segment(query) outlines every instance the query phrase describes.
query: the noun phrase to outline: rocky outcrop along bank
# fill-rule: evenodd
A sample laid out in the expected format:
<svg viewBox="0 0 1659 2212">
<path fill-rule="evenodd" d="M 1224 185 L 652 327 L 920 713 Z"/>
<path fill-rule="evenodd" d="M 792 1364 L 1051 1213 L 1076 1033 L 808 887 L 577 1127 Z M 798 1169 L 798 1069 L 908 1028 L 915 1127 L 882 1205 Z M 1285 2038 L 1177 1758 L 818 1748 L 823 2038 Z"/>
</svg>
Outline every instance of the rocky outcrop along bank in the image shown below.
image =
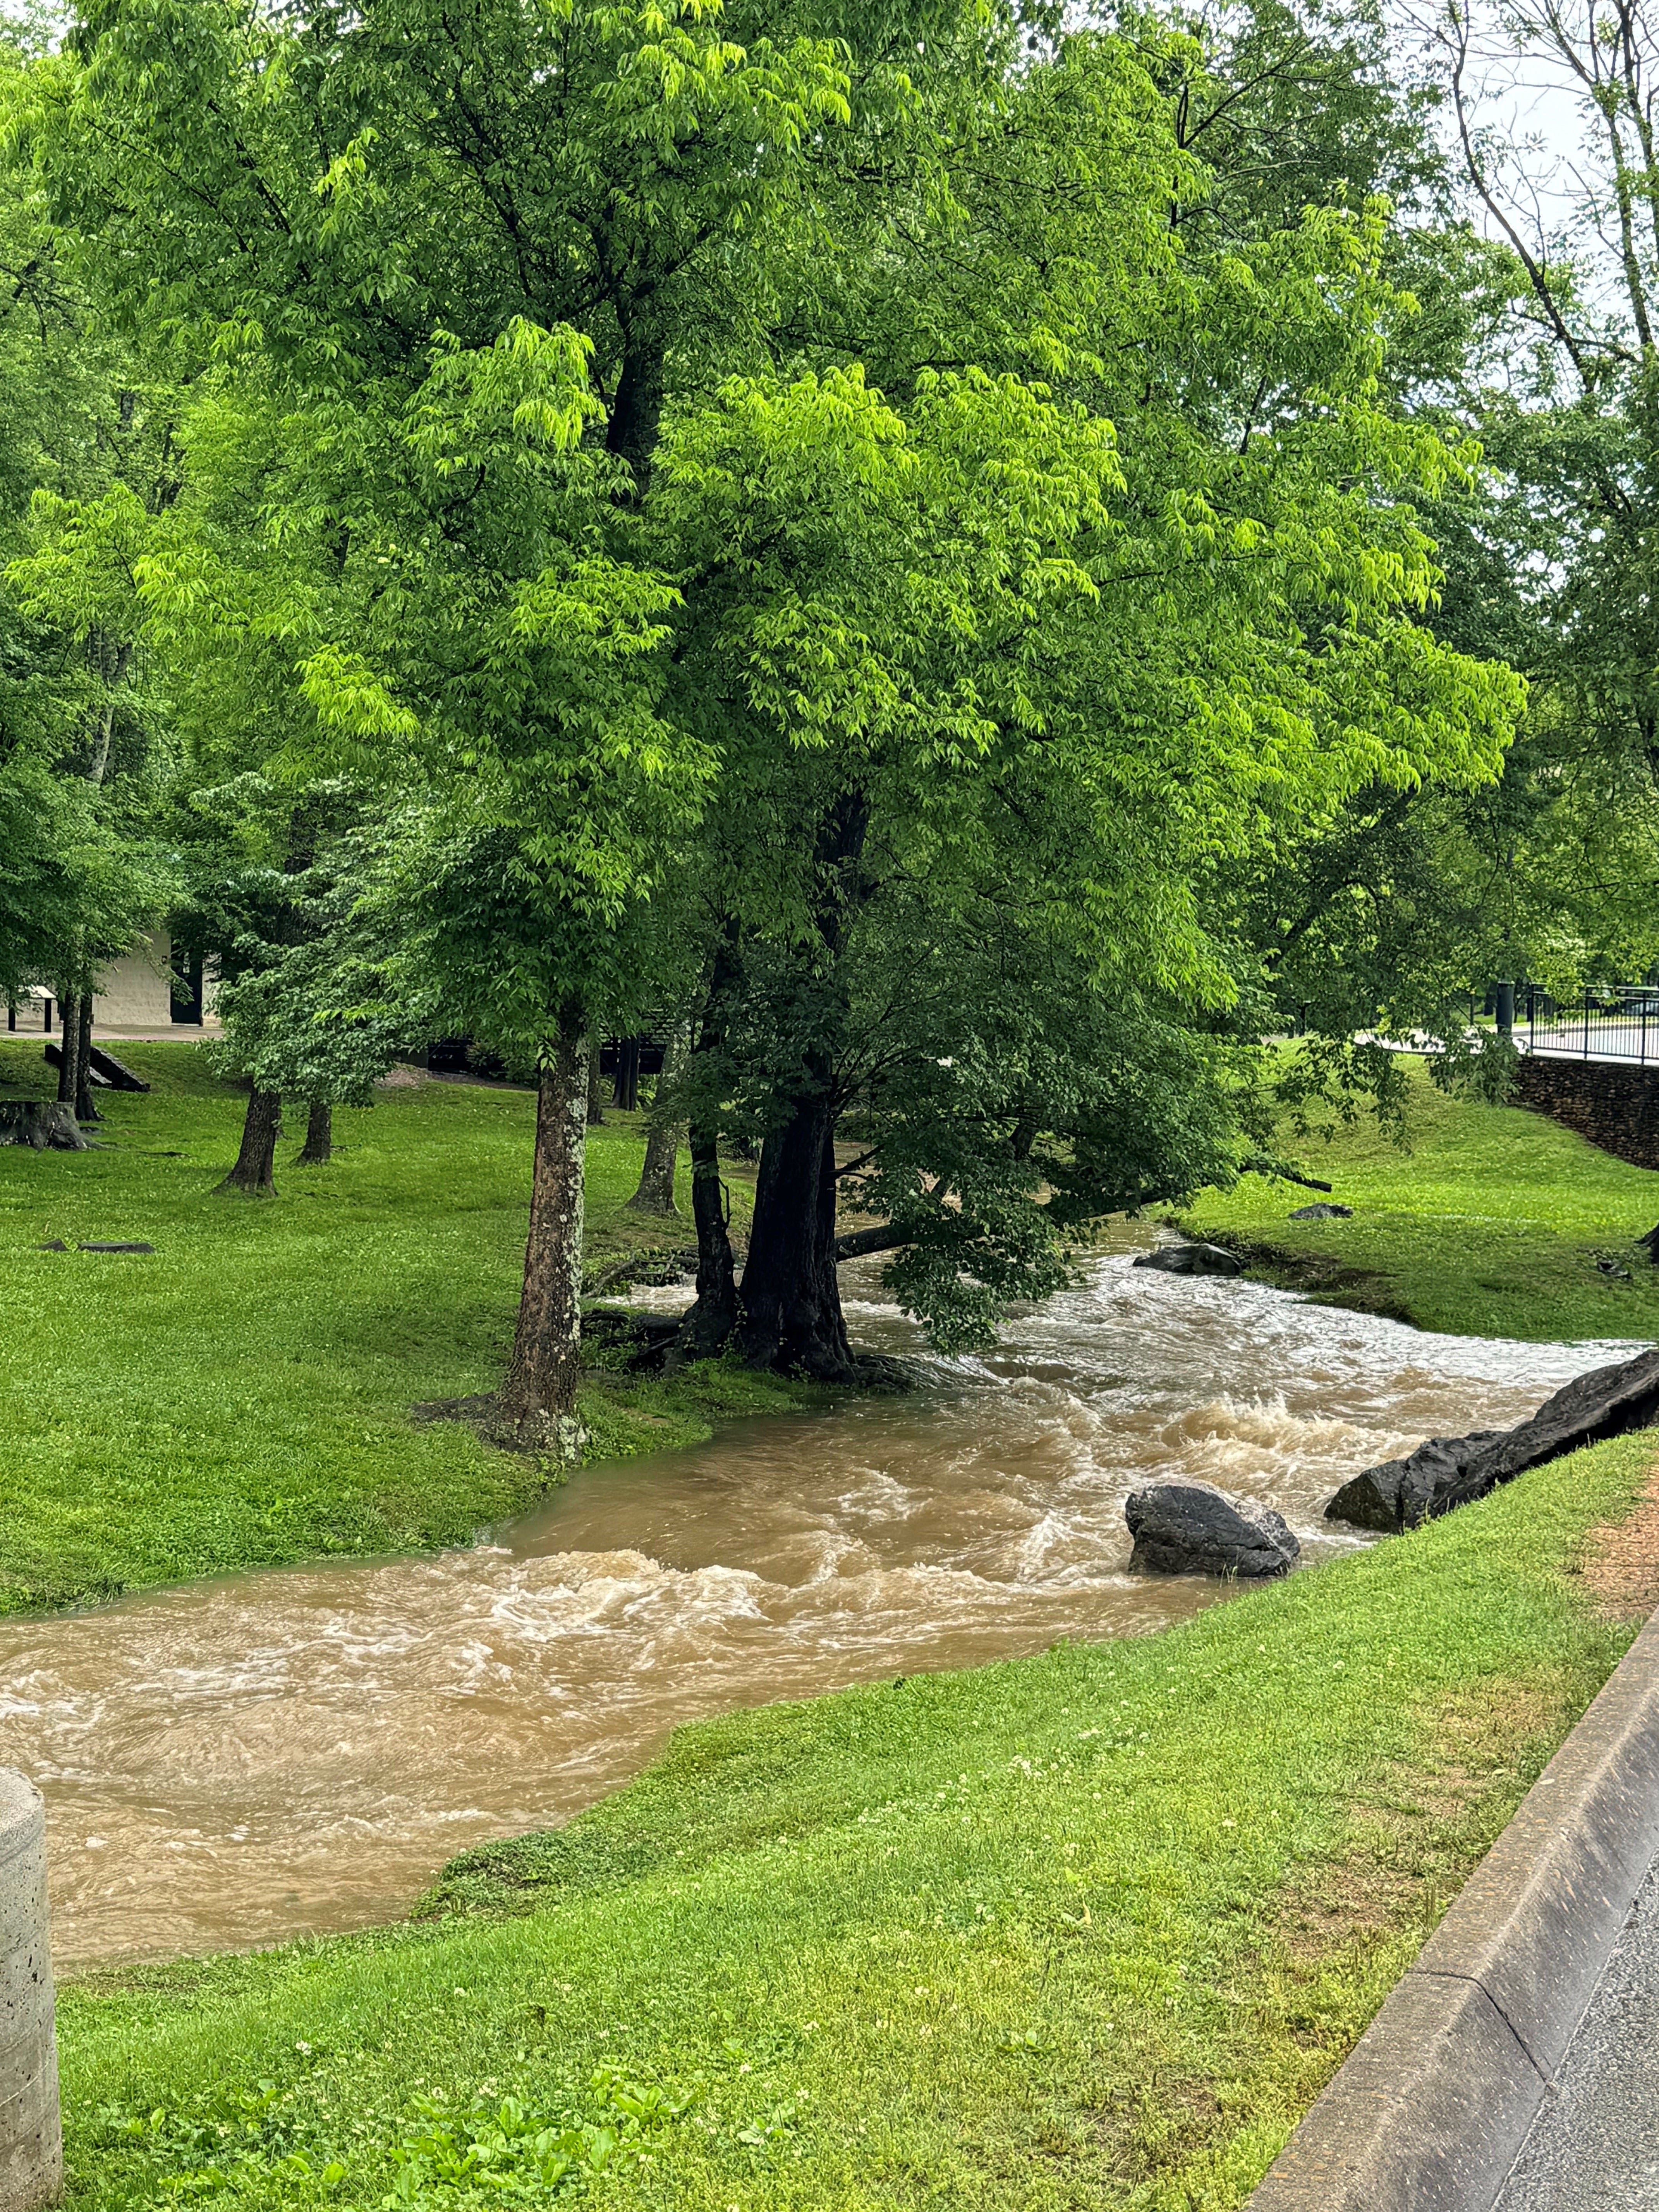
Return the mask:
<svg viewBox="0 0 1659 2212">
<path fill-rule="evenodd" d="M 1577 1376 L 1553 1395 L 1530 1419 L 1505 1432 L 1479 1431 L 1459 1438 L 1432 1438 L 1409 1455 L 1364 1471 L 1342 1486 L 1328 1504 L 1325 1518 L 1382 1533 L 1400 1533 L 1485 1496 L 1500 1484 L 1576 1449 L 1654 1425 L 1659 1419 L 1659 1350 Z"/>
</svg>

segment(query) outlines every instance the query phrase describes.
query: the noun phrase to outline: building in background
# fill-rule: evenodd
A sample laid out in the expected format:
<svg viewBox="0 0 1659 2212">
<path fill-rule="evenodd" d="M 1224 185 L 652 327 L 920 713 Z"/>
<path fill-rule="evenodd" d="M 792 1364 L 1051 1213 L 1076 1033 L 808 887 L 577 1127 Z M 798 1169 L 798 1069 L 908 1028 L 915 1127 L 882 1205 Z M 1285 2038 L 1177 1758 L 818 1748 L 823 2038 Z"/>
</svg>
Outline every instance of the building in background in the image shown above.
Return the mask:
<svg viewBox="0 0 1659 2212">
<path fill-rule="evenodd" d="M 173 969 L 173 948 L 168 933 L 158 931 L 109 965 L 100 975 L 94 997 L 94 1030 L 113 1034 L 216 1027 L 209 1006 L 204 1007 L 201 957 L 179 953 L 176 979 Z M 49 993 L 39 988 L 19 998 L 15 1009 L 8 1009 L 8 1028 L 18 1034 L 57 1033 L 61 1020 L 57 1002 Z M 204 996 L 210 1001 L 210 985 Z"/>
</svg>

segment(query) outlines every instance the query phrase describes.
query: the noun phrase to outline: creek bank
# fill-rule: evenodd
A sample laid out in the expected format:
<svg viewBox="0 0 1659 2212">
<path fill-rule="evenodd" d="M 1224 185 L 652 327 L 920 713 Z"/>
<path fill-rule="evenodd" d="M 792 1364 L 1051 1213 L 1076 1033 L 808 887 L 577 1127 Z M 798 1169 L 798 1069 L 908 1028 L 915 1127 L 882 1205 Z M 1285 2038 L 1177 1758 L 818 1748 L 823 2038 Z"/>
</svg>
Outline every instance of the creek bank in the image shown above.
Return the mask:
<svg viewBox="0 0 1659 2212">
<path fill-rule="evenodd" d="M 9 1759 L 44 1777 L 64 1847 L 57 1866 L 59 1956 L 79 1960 L 263 1942 L 395 1916 L 457 1849 L 562 1820 L 647 1765 L 676 1724 L 750 1705 L 904 1674 L 892 1715 L 904 1757 L 915 1677 L 1081 1639 L 1121 1645 L 1242 1595 L 1253 1606 L 1324 1576 L 1253 1580 L 1127 1572 L 1127 1494 L 1170 1480 L 1204 1481 L 1273 1508 L 1302 1542 L 1301 1564 L 1344 1564 L 1356 1536 L 1322 1519 L 1331 1493 L 1358 1469 L 1468 1422 L 1507 1428 L 1604 1352 L 1419 1336 L 1239 1281 L 1190 1280 L 1133 1269 L 1130 1246 L 1091 1260 L 1082 1283 L 1014 1316 L 996 1352 L 957 1363 L 932 1357 L 880 1288 L 880 1256 L 848 1268 L 844 1291 L 860 1348 L 916 1362 L 923 1385 L 904 1396 L 799 1384 L 711 1359 L 666 1380 L 595 1366 L 582 1380 L 591 1468 L 549 1490 L 516 1455 L 500 1459 L 538 1498 L 527 1516 L 495 1519 L 489 1540 L 421 1557 L 319 1560 L 279 1574 L 217 1578 L 111 1607 L 0 1626 Z M 76 1274 L 130 1301 L 154 1270 L 29 1261 L 19 1285 Z M 469 1441 L 453 1421 L 398 1431 L 405 1455 Z M 684 1290 L 640 1292 L 637 1308 L 679 1306 Z M 489 1093 L 459 1091 L 441 1098 L 500 1110 Z M 188 1242 L 168 1233 L 169 1271 L 188 1261 Z"/>
<path fill-rule="evenodd" d="M 1478 1431 L 1458 1438 L 1432 1437 L 1412 1453 L 1363 1471 L 1341 1486 L 1325 1509 L 1326 1518 L 1386 1534 L 1401 1533 L 1487 1495 L 1498 1485 L 1581 1447 L 1653 1426 L 1659 1415 L 1659 1350 L 1575 1377 L 1554 1394 L 1534 1416 L 1508 1431 Z"/>
<path fill-rule="evenodd" d="M 583 1312 L 584 1353 L 592 1367 L 639 1376 L 673 1378 L 708 1363 L 689 1355 L 684 1341 L 684 1315 L 619 1306 L 599 1306 Z M 915 1388 L 922 1372 L 915 1362 L 853 1347 L 850 1382 L 842 1385 L 815 1384 L 816 1388 L 902 1393 Z M 725 1363 L 742 1371 L 778 1377 L 777 1369 L 750 1365 L 739 1358 Z M 800 1376 L 799 1381 L 810 1383 L 813 1378 Z"/>
<path fill-rule="evenodd" d="M 1219 1228 L 1206 1231 L 1210 1244 L 1225 1250 L 1236 1260 L 1239 1271 L 1266 1279 L 1276 1287 L 1301 1291 L 1318 1300 L 1414 1326 L 1419 1323 L 1388 1273 L 1352 1264 L 1333 1255 L 1296 1249 L 1230 1229 Z M 1186 1236 L 1194 1233 L 1172 1219 L 1167 1224 Z"/>
<path fill-rule="evenodd" d="M 1632 1438 L 1426 1529 L 1412 1546 L 1375 1546 L 1207 1608 L 1173 1635 L 1078 1642 L 1046 1630 L 1029 1656 L 951 1673 L 913 1645 L 842 1694 L 730 1713 L 675 1736 L 650 1769 L 571 1822 L 449 1864 L 424 1923 L 88 1978 L 65 1991 L 59 2023 L 77 2200 L 94 2208 L 222 2196 L 222 2113 L 254 2112 L 235 2193 L 247 2212 L 295 2212 L 337 2157 L 343 2203 L 379 2203 L 432 2132 L 433 2103 L 509 2097 L 551 2128 L 590 2079 L 623 2080 L 665 2109 L 659 2167 L 683 2212 L 780 2197 L 801 2212 L 892 2202 L 898 2171 L 964 2204 L 1053 2172 L 1063 2142 L 1072 2197 L 1103 2205 L 1157 2191 L 1169 2202 L 1239 2201 L 1416 1951 L 1436 1916 L 1615 1662 L 1628 1632 L 1600 1619 L 1573 1567 L 1591 1528 L 1625 1515 L 1646 1480 L 1652 1439 Z M 465 1651 L 526 1619 L 522 1589 L 434 1624 L 432 1578 L 459 1563 L 386 1570 L 423 1578 L 406 1631 L 449 1656 L 453 1686 L 410 1700 L 407 1758 L 384 1736 L 367 1747 L 377 1778 L 433 1806 L 433 1717 L 452 1712 L 501 1803 L 541 1738 L 550 1775 L 572 1763 L 552 1725 L 635 1682 L 657 1684 L 680 1720 L 709 1710 L 635 1597 L 607 1618 L 639 1623 L 640 1674 L 611 1654 L 575 1698 L 519 1680 L 483 1711 L 494 1671 Z M 263 1680 L 240 1719 L 292 1726 L 316 1743 L 314 1804 L 336 1817 L 325 1865 L 337 1879 L 386 1838 L 388 1808 L 340 1803 L 341 1736 Z M 89 1894 L 130 1948 L 132 1900 L 111 1892 L 110 1847 L 84 1859 Z M 261 1888 L 244 1863 L 226 1891 L 229 1942 L 244 1941 Z M 363 1668 L 332 1616 L 295 1661 Z M 531 1617 L 526 1655 L 592 1651 L 592 1632 L 549 1634 Z M 203 1851 L 150 1848 L 138 1863 L 201 1883 Z M 247 1851 L 297 1800 L 288 1773 L 263 1796 Z M 203 1738 L 174 1718 L 157 1736 L 198 1776 Z M 229 1728 L 225 1770 L 250 1787 L 245 1729 Z M 1124 1269 L 1123 1279 L 1164 1307 L 1185 1294 Z M 483 1835 L 434 1826 L 433 1858 Z M 58 1832 L 112 1834 L 84 1804 Z M 178 1802 L 146 1774 L 139 1808 Z M 350 1727 L 385 1711 L 380 1680 Z M 1298 1348 L 1314 1316 L 1285 1309 Z M 516 1717 L 525 1734 L 505 1749 L 495 1730 Z"/>
</svg>

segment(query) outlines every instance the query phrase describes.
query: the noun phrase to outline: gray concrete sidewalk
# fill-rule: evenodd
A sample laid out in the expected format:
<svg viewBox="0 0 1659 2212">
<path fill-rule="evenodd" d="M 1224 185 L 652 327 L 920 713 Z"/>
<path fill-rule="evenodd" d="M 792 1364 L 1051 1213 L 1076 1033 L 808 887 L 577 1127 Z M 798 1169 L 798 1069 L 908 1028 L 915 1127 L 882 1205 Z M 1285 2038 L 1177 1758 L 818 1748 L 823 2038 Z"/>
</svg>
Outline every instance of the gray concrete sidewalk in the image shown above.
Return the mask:
<svg viewBox="0 0 1659 2212">
<path fill-rule="evenodd" d="M 1493 2212 L 1659 2212 L 1659 1860 L 1655 1861 L 1557 2074 L 1553 2090 L 1539 2112 Z"/>
</svg>

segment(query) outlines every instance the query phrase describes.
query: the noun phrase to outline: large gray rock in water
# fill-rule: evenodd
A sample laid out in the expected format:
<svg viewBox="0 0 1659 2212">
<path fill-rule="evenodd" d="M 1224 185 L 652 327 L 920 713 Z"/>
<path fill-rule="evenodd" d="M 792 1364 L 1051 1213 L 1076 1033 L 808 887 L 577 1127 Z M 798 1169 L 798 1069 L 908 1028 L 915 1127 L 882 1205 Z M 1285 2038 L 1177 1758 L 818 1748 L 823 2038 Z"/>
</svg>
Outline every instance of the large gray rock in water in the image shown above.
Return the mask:
<svg viewBox="0 0 1659 2212">
<path fill-rule="evenodd" d="M 1125 1503 L 1126 1520 L 1134 1540 L 1131 1571 L 1262 1578 L 1287 1572 L 1299 1557 L 1299 1544 L 1280 1516 L 1252 1500 L 1233 1498 L 1208 1483 L 1166 1483 L 1132 1493 Z"/>
<path fill-rule="evenodd" d="M 1529 1420 L 1506 1432 L 1475 1432 L 1462 1438 L 1430 1440 L 1408 1456 L 1367 1470 L 1342 1486 L 1326 1507 L 1326 1517 L 1387 1533 L 1398 1533 L 1486 1495 L 1497 1486 L 1579 1447 L 1651 1425 L 1659 1419 L 1659 1350 L 1580 1376 L 1556 1393 Z"/>
<path fill-rule="evenodd" d="M 1133 1266 L 1182 1275 L 1235 1276 L 1243 1272 L 1243 1263 L 1236 1255 L 1220 1247 L 1201 1242 L 1163 1246 L 1136 1257 Z"/>
</svg>

